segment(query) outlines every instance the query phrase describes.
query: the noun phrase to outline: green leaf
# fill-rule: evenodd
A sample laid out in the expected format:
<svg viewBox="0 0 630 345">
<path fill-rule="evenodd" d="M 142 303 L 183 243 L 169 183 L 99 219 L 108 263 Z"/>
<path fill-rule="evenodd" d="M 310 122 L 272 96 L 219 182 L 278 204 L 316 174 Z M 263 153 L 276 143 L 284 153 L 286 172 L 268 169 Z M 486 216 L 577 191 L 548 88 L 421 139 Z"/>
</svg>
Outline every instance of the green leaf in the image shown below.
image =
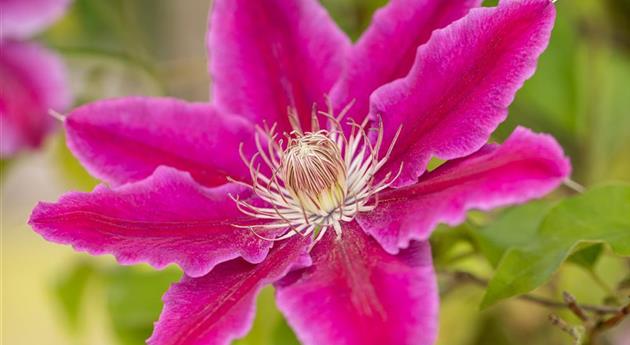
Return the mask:
<svg viewBox="0 0 630 345">
<path fill-rule="evenodd" d="M 523 246 L 530 242 L 543 218 L 551 207 L 551 203 L 547 201 L 536 201 L 520 206 L 514 207 L 504 212 L 499 218 L 492 222 L 487 226 L 479 230 L 473 229 L 470 233 L 475 239 L 481 251 L 495 268 L 504 254 L 509 248 Z"/>
<path fill-rule="evenodd" d="M 595 188 L 581 195 L 563 200 L 551 210 L 543 220 L 540 226 L 527 245 L 509 249 L 502 258 L 485 294 L 481 308 L 489 306 L 503 299 L 529 292 L 546 282 L 569 255 L 581 243 L 607 243 L 617 255 L 630 256 L 630 185 L 620 184 Z"/>
<path fill-rule="evenodd" d="M 604 250 L 604 245 L 600 243 L 598 244 L 583 243 L 580 245 L 584 248 L 579 248 L 580 244 L 573 254 L 569 257 L 567 261 L 571 262 L 584 268 L 588 270 L 592 270 L 600 257 Z"/>
<path fill-rule="evenodd" d="M 62 276 L 55 284 L 53 292 L 56 299 L 59 303 L 66 319 L 68 327 L 71 332 L 77 332 L 81 326 L 80 312 L 84 294 L 89 280 L 96 272 L 92 264 L 85 262 L 80 262 Z"/>
<path fill-rule="evenodd" d="M 162 271 L 150 271 L 135 267 L 117 267 L 106 273 L 107 307 L 114 331 L 121 344 L 129 345 L 142 344 L 150 335 L 153 329 L 153 324 L 158 318 L 163 304 L 161 298 L 171 284 L 178 280 L 181 274 L 177 269 L 169 269 Z"/>
</svg>

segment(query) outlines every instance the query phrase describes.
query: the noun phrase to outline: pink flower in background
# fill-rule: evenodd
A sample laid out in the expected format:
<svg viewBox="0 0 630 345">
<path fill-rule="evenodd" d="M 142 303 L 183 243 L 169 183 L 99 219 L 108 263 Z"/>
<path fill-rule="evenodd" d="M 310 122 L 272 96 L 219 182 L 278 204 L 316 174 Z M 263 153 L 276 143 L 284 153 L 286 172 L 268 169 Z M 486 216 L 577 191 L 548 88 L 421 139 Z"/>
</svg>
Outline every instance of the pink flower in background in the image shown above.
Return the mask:
<svg viewBox="0 0 630 345">
<path fill-rule="evenodd" d="M 505 0 L 496 8 L 477 8 L 479 1 L 394 0 L 375 14 L 372 24 L 354 46 L 315 0 L 255 2 L 242 0 L 215 0 L 208 35 L 213 104 L 191 103 L 165 98 L 126 98 L 96 102 L 76 109 L 64 121 L 69 147 L 87 169 L 106 183 L 90 193 L 68 193 L 55 203 L 39 203 L 29 222 L 44 238 L 96 255 L 111 253 L 123 264 L 147 262 L 159 269 L 175 262 L 186 275 L 164 295 L 165 306 L 149 344 L 225 344 L 246 334 L 253 321 L 255 296 L 265 284 L 275 284 L 277 304 L 303 344 L 434 344 L 437 328 L 438 296 L 428 239 L 437 223 L 460 224 L 470 208 L 486 210 L 543 196 L 567 178 L 571 166 L 554 139 L 519 127 L 504 144 L 486 144 L 492 132 L 504 118 L 517 90 L 534 71 L 537 58 L 547 45 L 556 12 L 550 0 Z M 425 170 L 431 156 L 449 161 L 431 172 Z"/>
<path fill-rule="evenodd" d="M 0 11 L 2 18 L 2 27 L 0 31 L 0 38 L 27 39 L 42 31 L 59 19 L 65 12 L 71 0 L 0 0 Z"/>
<path fill-rule="evenodd" d="M 47 114 L 50 108 L 61 112 L 68 107 L 71 99 L 64 66 L 57 55 L 36 43 L 20 41 L 30 37 L 54 22 L 63 14 L 70 0 L 0 0 L 0 158 L 6 158 L 27 147 L 38 147 L 53 125 L 52 118 Z"/>
</svg>

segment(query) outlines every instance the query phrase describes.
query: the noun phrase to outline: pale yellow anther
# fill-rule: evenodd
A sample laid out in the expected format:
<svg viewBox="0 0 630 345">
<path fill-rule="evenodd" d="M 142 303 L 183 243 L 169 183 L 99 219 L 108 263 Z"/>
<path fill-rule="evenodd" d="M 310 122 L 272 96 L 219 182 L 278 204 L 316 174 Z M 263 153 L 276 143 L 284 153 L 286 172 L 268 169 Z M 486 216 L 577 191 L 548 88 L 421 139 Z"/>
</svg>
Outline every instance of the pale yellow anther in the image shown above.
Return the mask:
<svg viewBox="0 0 630 345">
<path fill-rule="evenodd" d="M 327 215 L 342 206 L 346 196 L 346 168 L 338 146 L 323 131 L 315 133 L 308 133 L 292 139 L 284 153 L 282 161 L 282 177 L 290 194 L 299 201 L 303 209 L 311 213 L 322 215 Z"/>
</svg>

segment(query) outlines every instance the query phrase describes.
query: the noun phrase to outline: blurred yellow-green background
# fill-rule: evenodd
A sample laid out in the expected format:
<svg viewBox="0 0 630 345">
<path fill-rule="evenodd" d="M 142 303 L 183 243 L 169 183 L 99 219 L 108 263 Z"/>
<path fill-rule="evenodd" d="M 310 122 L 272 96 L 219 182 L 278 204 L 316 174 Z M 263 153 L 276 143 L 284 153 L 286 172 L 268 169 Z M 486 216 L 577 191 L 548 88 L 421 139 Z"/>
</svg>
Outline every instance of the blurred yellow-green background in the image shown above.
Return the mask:
<svg viewBox="0 0 630 345">
<path fill-rule="evenodd" d="M 110 257 L 93 258 L 67 247 L 46 243 L 26 225 L 30 211 L 38 200 L 53 201 L 67 190 L 90 190 L 97 182 L 87 175 L 66 150 L 62 132 L 49 137 L 42 151 L 24 153 L 1 165 L 2 302 L 2 344 L 13 345 L 49 344 L 137 344 L 147 337 L 161 308 L 160 296 L 170 282 L 178 279 L 179 273 L 175 268 L 157 274 L 147 267 L 119 268 Z M 630 181 L 630 0 L 558 0 L 558 18 L 550 46 L 541 59 L 537 73 L 518 94 L 509 118 L 494 138 L 500 141 L 518 124 L 553 134 L 562 144 L 574 163 L 574 180 L 587 187 L 615 180 Z M 66 16 L 36 39 L 62 54 L 70 72 L 76 105 L 100 98 L 127 95 L 167 95 L 192 100 L 207 100 L 210 81 L 206 72 L 206 53 L 204 44 L 209 0 L 75 0 Z M 536 345 L 571 344 L 571 339 L 547 321 L 550 309 L 519 300 L 507 301 L 479 312 L 483 290 L 473 285 L 465 284 L 445 292 L 442 303 L 440 345 Z M 629 295 L 630 260 L 613 256 L 605 247 L 604 252 L 593 268 L 586 269 L 579 264 L 565 263 L 550 283 L 535 292 L 556 299 L 564 289 L 570 291 L 583 303 L 604 304 L 612 291 L 619 296 Z M 460 230 L 443 228 L 433 238 L 437 265 L 460 268 L 487 277 L 492 273 L 491 265 L 477 253 L 475 246 Z M 273 305 L 272 290 L 266 289 L 259 300 L 259 314 L 252 334 L 238 344 L 295 344 L 295 340 Z M 324 4 L 341 27 L 355 40 L 369 22 L 373 11 L 384 4 L 385 0 L 323 0 Z M 630 343 L 630 323 L 626 322 L 609 333 L 602 344 L 625 345 Z M 559 312 L 569 321 L 577 322 L 569 313 Z"/>
</svg>

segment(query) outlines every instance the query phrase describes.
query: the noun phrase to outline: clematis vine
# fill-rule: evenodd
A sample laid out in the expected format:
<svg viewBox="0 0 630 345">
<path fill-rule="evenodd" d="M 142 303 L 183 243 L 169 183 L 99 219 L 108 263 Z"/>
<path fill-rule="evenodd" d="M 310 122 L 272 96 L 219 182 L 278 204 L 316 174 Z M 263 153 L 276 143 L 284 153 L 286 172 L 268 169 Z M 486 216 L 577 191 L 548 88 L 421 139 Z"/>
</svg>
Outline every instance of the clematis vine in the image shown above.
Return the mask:
<svg viewBox="0 0 630 345">
<path fill-rule="evenodd" d="M 49 109 L 64 111 L 70 104 L 71 98 L 64 65 L 56 54 L 37 43 L 24 41 L 56 21 L 66 10 L 70 0 L 1 0 L 0 5 L 0 132 L 0 158 L 7 158 L 26 148 L 35 148 L 40 146 L 45 136 L 53 128 L 53 120 L 48 114 Z"/>
<path fill-rule="evenodd" d="M 487 210 L 544 196 L 569 176 L 571 166 L 554 138 L 519 127 L 503 144 L 486 144 L 492 132 L 507 116 L 507 109 L 521 85 L 534 73 L 536 62 L 548 43 L 556 10 L 550 0 L 504 0 L 495 8 L 478 8 L 480 0 L 394 0 L 374 14 L 373 23 L 353 45 L 315 0 L 272 0 L 266 1 L 214 0 L 207 39 L 213 99 L 211 103 L 189 103 L 175 99 L 134 97 L 100 101 L 73 110 L 64 120 L 70 149 L 90 172 L 105 183 L 90 193 L 68 193 L 53 203 L 38 203 L 29 222 L 43 238 L 95 255 L 111 253 L 124 265 L 146 262 L 158 268 L 177 263 L 185 276 L 165 294 L 163 311 L 148 344 L 225 344 L 246 334 L 253 321 L 255 296 L 267 283 L 275 285 L 277 305 L 303 344 L 434 344 L 437 329 L 438 295 L 428 239 L 437 223 L 460 224 L 469 209 Z M 432 171 L 426 171 L 431 156 L 448 161 Z"/>
</svg>

